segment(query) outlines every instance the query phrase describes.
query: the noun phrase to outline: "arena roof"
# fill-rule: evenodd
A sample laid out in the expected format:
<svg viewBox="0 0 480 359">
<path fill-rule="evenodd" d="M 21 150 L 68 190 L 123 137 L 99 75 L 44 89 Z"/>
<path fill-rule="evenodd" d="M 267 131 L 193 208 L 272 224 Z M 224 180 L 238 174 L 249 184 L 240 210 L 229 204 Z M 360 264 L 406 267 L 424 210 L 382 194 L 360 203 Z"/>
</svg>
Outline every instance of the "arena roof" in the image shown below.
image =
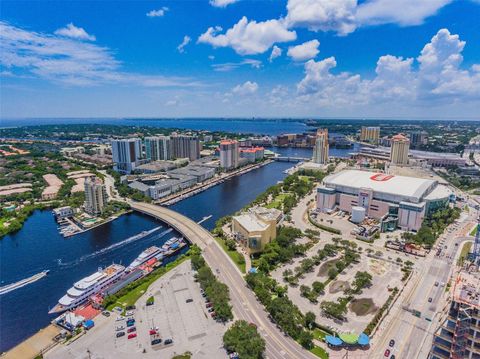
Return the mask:
<svg viewBox="0 0 480 359">
<path fill-rule="evenodd" d="M 349 187 L 358 190 L 362 188 L 367 188 L 371 189 L 375 192 L 379 192 L 399 196 L 413 198 L 420 201 L 424 195 L 428 194 L 428 190 L 432 188 L 437 182 L 433 180 L 412 177 L 389 175 L 383 173 L 379 173 L 356 170 L 346 170 L 327 176 L 324 180 L 326 187 L 336 187 L 340 186 Z"/>
</svg>

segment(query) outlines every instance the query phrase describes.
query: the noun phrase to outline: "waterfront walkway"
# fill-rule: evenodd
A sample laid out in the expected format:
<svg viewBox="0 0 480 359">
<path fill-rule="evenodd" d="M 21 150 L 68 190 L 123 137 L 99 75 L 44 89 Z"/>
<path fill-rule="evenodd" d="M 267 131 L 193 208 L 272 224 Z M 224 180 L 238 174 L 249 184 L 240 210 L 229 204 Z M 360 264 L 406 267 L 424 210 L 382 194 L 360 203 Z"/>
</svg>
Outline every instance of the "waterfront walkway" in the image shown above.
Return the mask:
<svg viewBox="0 0 480 359">
<path fill-rule="evenodd" d="M 60 329 L 53 325 L 50 325 L 45 328 L 41 330 L 37 333 L 5 353 L 5 355 L 0 357 L 3 359 L 17 359 L 21 358 L 28 359 L 32 359 L 36 357 L 40 354 L 44 352 L 56 344 L 52 339 L 60 333 Z"/>
<path fill-rule="evenodd" d="M 130 202 L 132 209 L 154 217 L 171 226 L 192 243 L 196 244 L 202 249 L 205 260 L 219 279 L 229 287 L 232 307 L 236 318 L 245 320 L 256 324 L 260 333 L 266 341 L 266 357 L 274 359 L 297 358 L 317 358 L 313 354 L 303 348 L 291 338 L 284 336 L 268 318 L 263 306 L 257 301 L 254 295 L 247 287 L 241 272 L 212 236 L 210 232 L 189 218 L 167 208 L 145 203 Z"/>
</svg>

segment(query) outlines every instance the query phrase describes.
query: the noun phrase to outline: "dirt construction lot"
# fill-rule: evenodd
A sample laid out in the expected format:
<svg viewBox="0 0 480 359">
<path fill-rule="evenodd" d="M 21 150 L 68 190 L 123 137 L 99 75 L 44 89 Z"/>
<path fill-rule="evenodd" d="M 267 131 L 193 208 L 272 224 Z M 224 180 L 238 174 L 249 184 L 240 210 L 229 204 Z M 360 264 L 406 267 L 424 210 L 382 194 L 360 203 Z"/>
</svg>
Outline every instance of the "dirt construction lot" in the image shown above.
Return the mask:
<svg viewBox="0 0 480 359">
<path fill-rule="evenodd" d="M 59 359 L 68 358 L 89 358 L 88 348 L 91 358 L 114 358 L 119 359 L 136 357 L 149 358 L 171 358 L 175 355 L 190 351 L 193 358 L 226 358 L 226 353 L 222 346 L 222 336 L 226 329 L 224 325 L 216 322 L 209 316 L 198 284 L 194 282 L 193 274 L 191 270 L 190 261 L 186 261 L 152 284 L 146 293 L 138 300 L 134 314 L 136 333 L 137 337 L 129 339 L 125 320 L 116 322 L 117 314 L 113 312 L 109 319 L 100 314 L 95 320 L 95 326 L 88 333 L 69 345 L 61 345 L 48 352 L 45 358 Z M 116 339 L 116 327 L 124 326 L 125 335 Z M 154 304 L 146 307 L 146 299 L 154 296 Z M 149 332 L 152 327 L 157 328 L 158 336 L 150 336 Z M 157 338 L 163 339 L 161 343 L 152 346 L 151 341 Z M 168 345 L 163 344 L 168 338 L 174 342 Z M 194 300 L 187 303 L 187 299 Z"/>
</svg>

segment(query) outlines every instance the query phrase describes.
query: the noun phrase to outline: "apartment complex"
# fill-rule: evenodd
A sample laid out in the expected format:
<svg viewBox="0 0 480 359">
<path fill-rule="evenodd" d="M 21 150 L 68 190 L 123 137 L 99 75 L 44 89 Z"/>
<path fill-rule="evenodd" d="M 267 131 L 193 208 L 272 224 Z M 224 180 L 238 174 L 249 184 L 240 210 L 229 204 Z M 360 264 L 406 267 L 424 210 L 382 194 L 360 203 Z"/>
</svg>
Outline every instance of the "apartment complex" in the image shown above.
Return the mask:
<svg viewBox="0 0 480 359">
<path fill-rule="evenodd" d="M 137 166 L 141 164 L 142 154 L 142 141 L 138 138 L 131 138 L 129 139 L 112 140 L 112 154 L 114 165 L 114 170 L 118 172 L 128 174 L 134 171 Z"/>
<path fill-rule="evenodd" d="M 360 139 L 361 142 L 367 142 L 376 144 L 379 142 L 380 134 L 380 127 L 366 126 L 362 126 L 361 130 Z"/>
<path fill-rule="evenodd" d="M 227 170 L 237 168 L 239 165 L 239 145 L 238 141 L 234 140 L 224 140 L 220 142 L 219 151 L 220 149 L 220 167 L 221 167 Z"/>
<path fill-rule="evenodd" d="M 232 217 L 232 232 L 236 239 L 241 242 L 249 254 L 261 252 L 264 250 L 266 244 L 270 243 L 276 236 L 276 227 L 284 217 L 281 211 L 276 209 L 269 209 L 262 207 L 257 207 L 249 210 L 248 212 Z"/>
<path fill-rule="evenodd" d="M 145 156 L 148 161 L 171 160 L 173 158 L 172 149 L 172 145 L 170 137 L 166 136 L 155 136 L 151 137 L 145 137 L 144 141 L 145 147 Z"/>
<path fill-rule="evenodd" d="M 264 154 L 265 152 L 263 147 L 254 147 L 250 148 L 241 148 L 240 151 L 240 156 L 241 158 L 245 158 L 249 163 L 253 163 L 264 158 Z"/>
<path fill-rule="evenodd" d="M 476 359 L 480 358 L 480 274 L 477 266 L 472 266 L 473 268 L 469 270 L 464 269 L 458 275 L 453 285 L 452 295 L 447 317 L 439 328 L 435 332 L 431 350 L 429 355 L 429 359 Z"/>
<path fill-rule="evenodd" d="M 84 183 L 85 189 L 85 201 L 84 208 L 87 213 L 93 216 L 97 216 L 102 213 L 108 201 L 108 198 L 105 186 L 100 179 L 95 176 L 91 176 L 86 178 Z"/>
<path fill-rule="evenodd" d="M 201 147 L 199 138 L 197 136 L 179 135 L 175 134 L 170 137 L 172 146 L 172 152 L 173 158 L 189 158 L 190 161 L 192 161 L 200 158 Z"/>
<path fill-rule="evenodd" d="M 315 145 L 313 151 L 313 155 L 312 162 L 319 164 L 326 164 L 328 161 L 329 148 L 328 133 L 328 129 L 318 129 L 316 134 Z"/>
<path fill-rule="evenodd" d="M 390 162 L 395 165 L 400 165 L 400 166 L 408 164 L 408 159 L 410 143 L 409 139 L 402 135 L 403 134 L 399 134 L 392 137 L 391 147 L 390 154 Z"/>
</svg>

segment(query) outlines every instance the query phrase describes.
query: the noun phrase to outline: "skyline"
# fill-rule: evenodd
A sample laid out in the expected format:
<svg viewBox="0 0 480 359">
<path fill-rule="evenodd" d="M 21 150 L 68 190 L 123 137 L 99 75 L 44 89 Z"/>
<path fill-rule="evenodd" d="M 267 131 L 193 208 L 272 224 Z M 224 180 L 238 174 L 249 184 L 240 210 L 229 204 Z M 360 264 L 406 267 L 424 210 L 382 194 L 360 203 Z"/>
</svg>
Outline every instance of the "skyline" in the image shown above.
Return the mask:
<svg viewBox="0 0 480 359">
<path fill-rule="evenodd" d="M 0 20 L 1 78 L 1 118 L 82 117 L 167 117 L 190 118 L 194 117 L 325 118 L 452 118 L 477 119 L 480 100 L 480 27 L 475 21 L 480 15 L 479 1 L 454 1 L 404 2 L 401 7 L 412 10 L 404 13 L 384 0 L 357 1 L 261 1 L 262 7 L 251 1 L 216 0 L 192 2 L 129 2 L 111 3 L 3 2 Z M 191 12 L 202 15 L 192 20 Z"/>
</svg>

